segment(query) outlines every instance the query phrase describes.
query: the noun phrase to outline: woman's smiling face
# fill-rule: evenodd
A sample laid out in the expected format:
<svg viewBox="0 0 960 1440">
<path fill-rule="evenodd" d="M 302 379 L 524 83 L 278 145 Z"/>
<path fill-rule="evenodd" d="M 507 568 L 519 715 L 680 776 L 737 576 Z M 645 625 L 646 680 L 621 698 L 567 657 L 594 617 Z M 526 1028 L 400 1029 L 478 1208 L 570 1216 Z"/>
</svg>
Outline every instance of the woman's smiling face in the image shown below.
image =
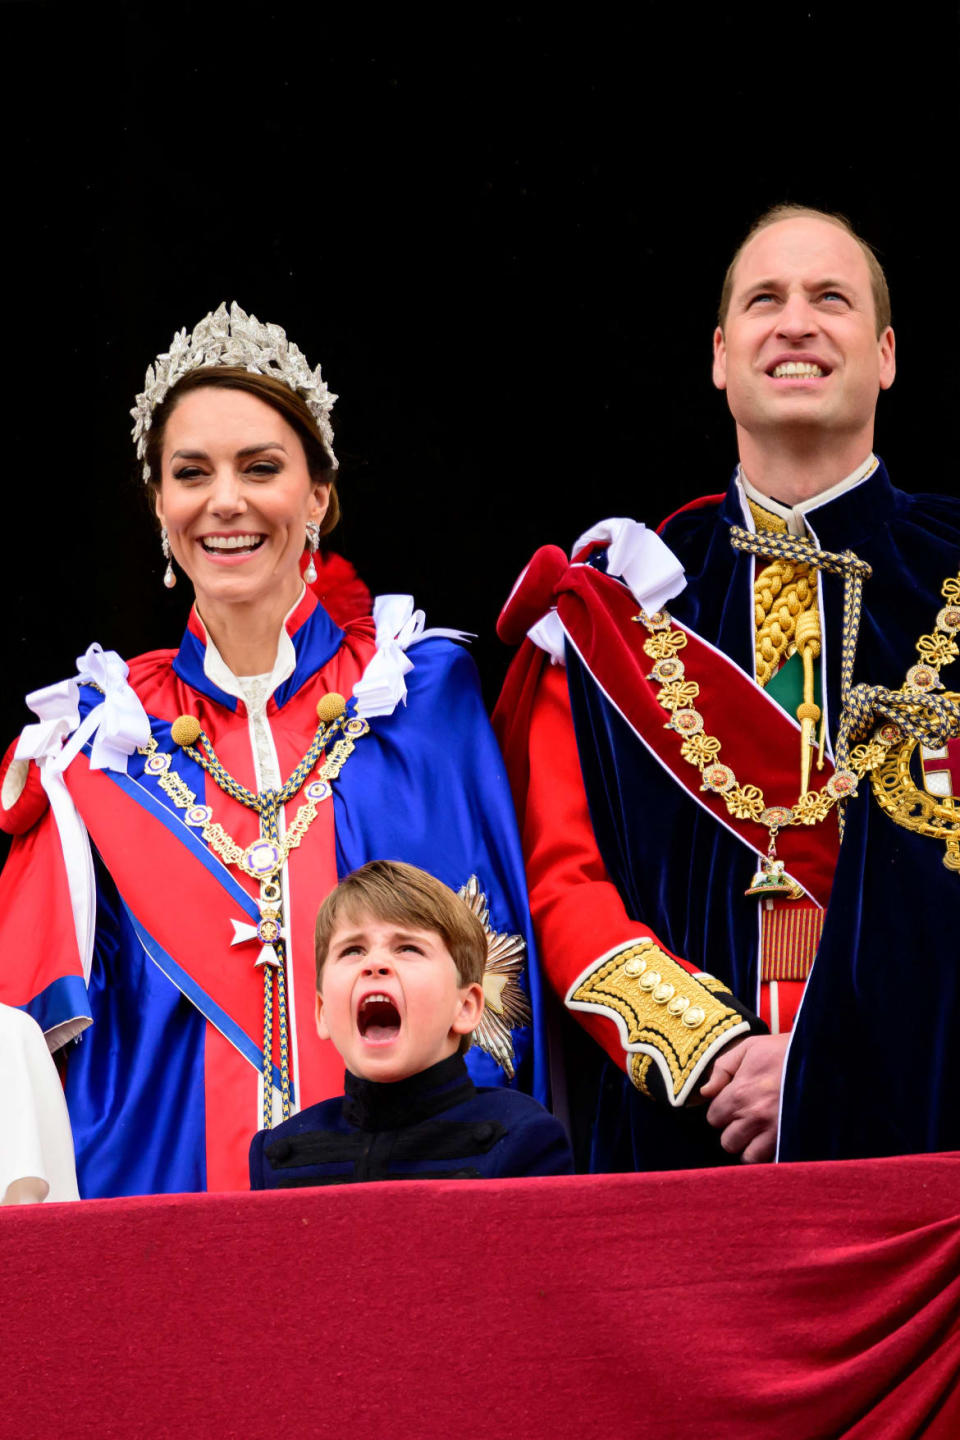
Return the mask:
<svg viewBox="0 0 960 1440">
<path fill-rule="evenodd" d="M 284 613 L 293 606 L 300 591 L 299 563 L 304 548 L 307 522 L 323 520 L 331 487 L 311 480 L 303 445 L 295 430 L 275 408 L 248 392 L 221 387 L 203 387 L 187 392 L 170 414 L 164 434 L 161 477 L 155 511 L 167 531 L 173 556 L 193 584 L 201 614 L 209 614 L 222 605 L 248 605 L 265 602 Z"/>
</svg>

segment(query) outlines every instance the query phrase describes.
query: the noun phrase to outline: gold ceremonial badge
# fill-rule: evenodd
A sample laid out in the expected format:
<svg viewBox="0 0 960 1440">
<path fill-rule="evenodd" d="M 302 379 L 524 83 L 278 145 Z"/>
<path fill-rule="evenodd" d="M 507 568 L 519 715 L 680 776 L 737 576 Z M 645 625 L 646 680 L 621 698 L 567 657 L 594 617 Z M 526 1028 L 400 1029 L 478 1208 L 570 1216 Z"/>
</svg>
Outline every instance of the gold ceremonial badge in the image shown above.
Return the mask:
<svg viewBox="0 0 960 1440">
<path fill-rule="evenodd" d="M 881 727 L 891 741 L 884 758 L 869 774 L 874 795 L 881 808 L 898 824 L 909 830 L 944 841 L 947 849 L 942 862 L 949 870 L 960 871 L 960 738 L 950 740 L 942 747 L 934 749 L 907 736 L 894 725 Z M 960 693 L 943 692 L 947 699 L 960 702 Z"/>
</svg>

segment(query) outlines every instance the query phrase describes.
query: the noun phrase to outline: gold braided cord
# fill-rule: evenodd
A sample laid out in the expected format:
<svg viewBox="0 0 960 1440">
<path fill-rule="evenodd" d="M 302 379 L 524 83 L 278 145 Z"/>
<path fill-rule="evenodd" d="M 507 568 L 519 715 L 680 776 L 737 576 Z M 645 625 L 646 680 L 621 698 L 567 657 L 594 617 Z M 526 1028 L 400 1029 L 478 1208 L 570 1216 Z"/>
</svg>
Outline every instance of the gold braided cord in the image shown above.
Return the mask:
<svg viewBox="0 0 960 1440">
<path fill-rule="evenodd" d="M 811 652 L 814 658 L 819 652 L 819 620 L 815 621 L 816 629 L 808 622 L 805 628 L 802 617 L 811 612 L 817 616 L 817 587 L 809 563 L 782 558 L 775 558 L 756 574 L 754 585 L 756 640 L 756 679 L 764 687 L 777 671 L 783 658 L 791 653 L 791 647 L 803 652 L 803 645 L 816 640 L 817 648 Z M 748 499 L 748 504 L 759 534 L 789 536 L 786 520 Z"/>
<path fill-rule="evenodd" d="M 765 687 L 778 671 L 784 659 L 794 653 L 800 654 L 803 670 L 803 694 L 795 715 L 801 723 L 800 786 L 801 796 L 808 792 L 811 767 L 811 748 L 816 724 L 823 716 L 816 702 L 814 662 L 821 652 L 821 633 L 818 603 L 818 585 L 810 564 L 784 558 L 775 558 L 756 575 L 754 586 L 756 641 L 755 667 L 758 683 Z M 786 522 L 754 502 L 748 501 L 759 534 L 783 537 L 789 534 Z M 818 768 L 822 768 L 823 730 Z"/>
<path fill-rule="evenodd" d="M 872 568 L 848 549 L 840 554 L 817 549 L 809 539 L 771 532 L 754 534 L 737 525 L 730 528 L 730 542 L 734 549 L 745 553 L 800 563 L 814 569 L 840 575 L 844 582 L 843 617 L 841 640 L 840 688 L 842 709 L 835 754 L 838 771 L 848 771 L 852 716 L 848 703 L 852 685 L 852 677 L 861 613 L 863 580 L 872 574 Z"/>
<path fill-rule="evenodd" d="M 775 560 L 757 575 L 754 585 L 756 633 L 756 669 L 758 682 L 764 687 L 777 671 L 783 658 L 790 653 L 791 646 L 798 649 L 797 626 L 803 616 L 816 606 L 816 587 L 809 579 L 809 567 L 786 561 Z"/>
<path fill-rule="evenodd" d="M 782 517 L 768 510 L 747 496 L 747 502 L 757 529 L 782 534 L 789 533 L 788 523 Z"/>
<path fill-rule="evenodd" d="M 808 563 L 775 558 L 755 575 L 754 590 L 756 635 L 755 650 L 756 679 L 764 687 L 777 672 L 783 659 L 796 650 L 802 657 L 804 672 L 803 701 L 796 712 L 803 727 L 801 759 L 802 789 L 806 790 L 809 774 L 809 748 L 813 726 L 822 714 L 814 699 L 813 660 L 820 655 L 821 641 L 817 586 Z M 758 532 L 781 535 L 789 534 L 786 521 L 753 501 L 747 500 Z"/>
<path fill-rule="evenodd" d="M 815 658 L 819 654 L 821 637 L 819 611 L 816 604 L 816 593 L 814 589 L 813 594 L 813 603 L 797 616 L 795 628 L 795 639 L 797 650 L 802 652 L 809 649 Z"/>
</svg>

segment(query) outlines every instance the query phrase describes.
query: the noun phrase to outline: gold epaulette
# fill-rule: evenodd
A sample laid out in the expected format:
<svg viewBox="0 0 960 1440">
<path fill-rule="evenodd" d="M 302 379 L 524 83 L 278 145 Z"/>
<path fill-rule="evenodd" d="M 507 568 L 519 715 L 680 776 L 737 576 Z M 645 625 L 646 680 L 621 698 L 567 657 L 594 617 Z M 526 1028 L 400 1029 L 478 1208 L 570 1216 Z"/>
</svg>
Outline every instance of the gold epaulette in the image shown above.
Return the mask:
<svg viewBox="0 0 960 1440">
<path fill-rule="evenodd" d="M 628 1061 L 628 1075 L 638 1089 L 678 1107 L 690 1098 L 704 1070 L 719 1049 L 737 1035 L 749 1032 L 749 1022 L 725 999 L 731 992 L 711 975 L 690 973 L 650 939 L 642 939 L 594 962 L 572 985 L 565 1001 L 570 1009 L 600 1014 L 616 1023 Z"/>
</svg>

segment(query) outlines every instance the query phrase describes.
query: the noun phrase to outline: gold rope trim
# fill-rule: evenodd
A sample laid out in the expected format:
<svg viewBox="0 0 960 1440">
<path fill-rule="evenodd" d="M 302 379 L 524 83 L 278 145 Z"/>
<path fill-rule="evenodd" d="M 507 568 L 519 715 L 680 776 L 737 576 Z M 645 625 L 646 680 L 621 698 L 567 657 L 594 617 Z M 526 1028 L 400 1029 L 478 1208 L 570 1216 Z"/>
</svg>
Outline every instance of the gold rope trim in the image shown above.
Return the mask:
<svg viewBox="0 0 960 1440">
<path fill-rule="evenodd" d="M 756 679 L 764 687 L 777 671 L 783 658 L 803 647 L 801 641 L 812 635 L 819 641 L 819 627 L 816 579 L 811 580 L 810 565 L 785 559 L 774 559 L 756 574 L 754 585 Z M 780 534 L 788 533 L 787 522 L 748 499 L 750 509 L 758 529 Z M 816 618 L 802 625 L 800 617 L 811 612 Z"/>
<path fill-rule="evenodd" d="M 630 1057 L 630 1079 L 636 1089 L 649 1098 L 653 1098 L 647 1079 L 648 1073 L 653 1061 L 650 1055 L 636 1053 Z"/>
</svg>

